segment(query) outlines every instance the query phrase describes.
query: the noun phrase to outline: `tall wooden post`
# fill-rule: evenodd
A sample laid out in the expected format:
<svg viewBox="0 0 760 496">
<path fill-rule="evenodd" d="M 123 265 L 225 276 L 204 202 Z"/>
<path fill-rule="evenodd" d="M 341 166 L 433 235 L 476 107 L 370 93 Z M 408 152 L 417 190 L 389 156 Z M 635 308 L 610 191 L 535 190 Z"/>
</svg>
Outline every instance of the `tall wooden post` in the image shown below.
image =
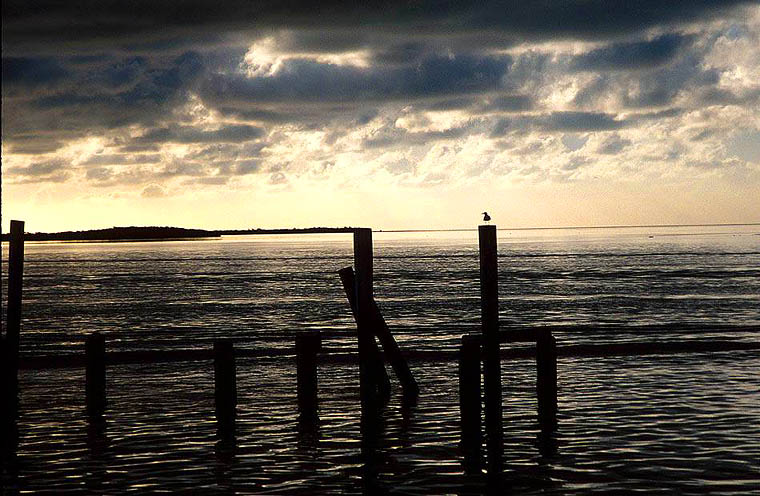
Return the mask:
<svg viewBox="0 0 760 496">
<path fill-rule="evenodd" d="M 356 282 L 355 286 L 357 307 L 357 319 L 360 366 L 360 383 L 362 430 L 365 446 L 373 440 L 371 433 L 375 430 L 378 404 L 377 399 L 377 369 L 373 354 L 373 348 L 374 338 L 372 330 L 373 264 L 372 231 L 367 228 L 354 229 L 354 262 L 356 274 Z"/>
<path fill-rule="evenodd" d="M 556 339 L 550 334 L 547 333 L 540 336 L 537 342 L 536 356 L 537 374 L 537 384 L 538 414 L 540 427 L 542 431 L 550 431 L 555 429 L 557 424 L 556 413 L 557 415 L 557 358 Z"/>
<path fill-rule="evenodd" d="M 319 331 L 299 331 L 296 336 L 297 385 L 297 393 L 300 416 L 302 420 L 311 422 L 317 419 L 318 402 L 317 355 L 321 347 L 321 335 Z"/>
<path fill-rule="evenodd" d="M 460 346 L 459 363 L 459 394 L 461 433 L 461 446 L 463 454 L 464 469 L 467 474 L 479 473 L 481 465 L 481 446 L 482 442 L 481 425 L 481 396 L 480 339 L 473 335 L 464 335 Z"/>
<path fill-rule="evenodd" d="M 24 221 L 11 220 L 10 233 L 8 271 L 8 294 L 6 328 L 6 346 L 9 370 L 13 394 L 15 394 L 18 374 L 18 364 L 20 341 L 20 333 L 24 255 Z"/>
<path fill-rule="evenodd" d="M 234 436 L 237 397 L 236 392 L 236 375 L 233 343 L 229 340 L 219 339 L 214 341 L 215 400 L 215 405 L 218 433 L 223 438 L 229 438 Z"/>
<path fill-rule="evenodd" d="M 481 320 L 483 339 L 484 385 L 487 452 L 487 461 L 488 473 L 492 475 L 501 473 L 503 466 L 502 458 L 503 444 L 502 415 L 502 394 L 499 349 L 498 284 L 497 247 L 496 225 L 479 225 L 480 280 L 481 298 Z"/>
<path fill-rule="evenodd" d="M 105 351 L 105 338 L 98 331 L 87 336 L 85 343 L 86 369 L 86 404 L 88 416 L 92 419 L 96 419 L 102 416 L 105 411 L 106 403 L 106 374 Z"/>
</svg>

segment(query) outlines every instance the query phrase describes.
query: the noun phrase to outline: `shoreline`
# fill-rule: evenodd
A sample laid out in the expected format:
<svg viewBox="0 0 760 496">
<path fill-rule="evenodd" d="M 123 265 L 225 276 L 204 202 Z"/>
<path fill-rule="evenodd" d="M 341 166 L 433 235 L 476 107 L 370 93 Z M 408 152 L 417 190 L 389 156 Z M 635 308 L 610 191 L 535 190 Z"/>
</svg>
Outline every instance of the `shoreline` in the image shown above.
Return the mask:
<svg viewBox="0 0 760 496">
<path fill-rule="evenodd" d="M 224 236 L 267 235 L 339 234 L 344 233 L 353 233 L 355 227 L 330 227 L 255 229 L 232 229 L 208 230 L 171 227 L 138 227 L 119 227 L 80 231 L 68 231 L 52 233 L 37 232 L 24 234 L 24 240 L 32 242 L 94 242 L 181 241 L 199 239 L 217 239 Z M 517 231 L 552 231 L 631 229 L 652 229 L 702 227 L 745 227 L 760 226 L 760 222 L 755 223 L 719 223 L 697 224 L 664 224 L 630 225 L 576 226 L 542 227 L 510 227 L 496 228 L 500 232 Z M 379 233 L 436 233 L 459 232 L 477 232 L 477 228 L 454 228 L 450 229 L 377 229 L 372 232 Z M 2 233 L 2 242 L 9 242 L 10 233 Z M 686 234 L 668 234 L 672 235 L 688 235 Z"/>
</svg>

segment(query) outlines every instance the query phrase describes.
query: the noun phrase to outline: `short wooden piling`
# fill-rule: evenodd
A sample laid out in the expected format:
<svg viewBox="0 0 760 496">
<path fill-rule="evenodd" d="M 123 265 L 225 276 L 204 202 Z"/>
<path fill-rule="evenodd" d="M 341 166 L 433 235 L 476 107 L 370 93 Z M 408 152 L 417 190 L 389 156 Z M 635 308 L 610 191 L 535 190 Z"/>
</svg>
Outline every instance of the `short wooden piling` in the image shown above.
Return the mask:
<svg viewBox="0 0 760 496">
<path fill-rule="evenodd" d="M 487 465 L 489 474 L 493 475 L 501 473 L 503 466 L 502 459 L 503 443 L 501 369 L 499 351 L 498 281 L 497 246 L 496 225 L 480 225 L 479 231 L 480 286 L 481 292 L 481 320 L 483 339 L 483 361 L 487 458 Z"/>
<path fill-rule="evenodd" d="M 86 367 L 86 404 L 88 416 L 92 419 L 100 417 L 104 414 L 106 405 L 106 374 L 105 351 L 105 340 L 103 335 L 98 332 L 87 335 L 85 343 Z"/>
<path fill-rule="evenodd" d="M 9 371 L 14 393 L 18 375 L 18 361 L 19 353 L 23 276 L 24 254 L 24 221 L 11 220 L 10 227 L 10 232 L 8 270 L 8 297 L 7 304 L 6 337 L 5 345 L 9 362 Z"/>
<path fill-rule="evenodd" d="M 378 393 L 380 397 L 386 399 L 390 397 L 391 387 L 390 379 L 386 370 L 376 342 L 373 338 L 367 342 L 371 349 L 371 354 L 375 363 Z M 352 267 L 347 267 L 339 270 L 339 275 L 351 309 L 356 320 L 357 312 L 355 278 L 354 272 Z M 377 330 L 379 323 L 375 320 L 373 323 L 373 329 Z"/>
<path fill-rule="evenodd" d="M 300 418 L 303 420 L 315 420 L 318 415 L 318 390 L 317 367 L 317 354 L 321 347 L 321 335 L 319 331 L 299 331 L 296 336 L 297 387 L 297 393 Z"/>
<path fill-rule="evenodd" d="M 481 472 L 481 447 L 482 443 L 481 422 L 481 394 L 480 341 L 479 336 L 469 335 L 464 335 L 461 342 L 459 358 L 459 394 L 461 437 L 461 446 L 463 454 L 463 464 L 465 472 L 469 474 Z"/>
<path fill-rule="evenodd" d="M 540 427 L 542 431 L 547 431 L 554 430 L 557 425 L 557 357 L 556 340 L 552 335 L 548 334 L 538 337 L 536 352 L 538 413 Z"/>
<path fill-rule="evenodd" d="M 237 398 L 236 391 L 236 374 L 233 342 L 223 339 L 214 340 L 215 406 L 218 432 L 221 437 L 229 437 L 234 435 Z"/>
</svg>

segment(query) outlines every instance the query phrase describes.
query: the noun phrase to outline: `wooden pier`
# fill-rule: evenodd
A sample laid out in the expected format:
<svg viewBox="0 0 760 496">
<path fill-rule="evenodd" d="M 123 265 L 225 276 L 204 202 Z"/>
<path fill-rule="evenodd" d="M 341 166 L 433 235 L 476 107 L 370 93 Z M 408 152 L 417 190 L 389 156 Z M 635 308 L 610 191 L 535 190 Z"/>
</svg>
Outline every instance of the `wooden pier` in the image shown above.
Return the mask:
<svg viewBox="0 0 760 496">
<path fill-rule="evenodd" d="M 458 361 L 459 395 L 462 464 L 464 472 L 475 475 L 483 472 L 483 445 L 485 440 L 485 466 L 488 476 L 500 476 L 505 470 L 503 459 L 504 430 L 501 373 L 506 359 L 536 357 L 537 418 L 542 433 L 549 435 L 562 427 L 558 422 L 557 358 L 572 356 L 597 356 L 760 349 L 760 343 L 714 341 L 635 343 L 559 346 L 553 332 L 558 327 L 503 328 L 499 321 L 497 234 L 496 225 L 479 226 L 481 331 L 463 334 L 459 350 L 423 351 L 401 350 L 374 297 L 372 230 L 354 229 L 354 266 L 341 269 L 339 274 L 348 302 L 347 311 L 351 311 L 356 321 L 357 353 L 332 352 L 318 331 L 296 332 L 293 350 L 250 350 L 223 339 L 215 340 L 209 349 L 138 351 L 109 351 L 105 336 L 97 332 L 86 336 L 83 354 L 68 356 L 28 356 L 19 354 L 24 248 L 24 222 L 11 221 L 7 331 L 2 338 L 3 378 L 3 428 L 7 431 L 18 414 L 18 368 L 85 367 L 86 379 L 83 390 L 88 417 L 92 423 L 102 422 L 108 408 L 106 378 L 108 367 L 118 364 L 182 361 L 213 361 L 215 410 L 218 437 L 234 441 L 237 404 L 236 357 L 295 360 L 299 419 L 306 425 L 315 425 L 319 419 L 319 394 L 318 367 L 332 363 L 358 363 L 363 447 L 371 455 L 378 414 L 384 402 L 389 401 L 392 384 L 384 364 L 389 364 L 403 392 L 403 401 L 414 402 L 422 394 L 409 363 L 425 361 Z M 526 347 L 510 347 L 515 344 L 530 344 Z"/>
</svg>

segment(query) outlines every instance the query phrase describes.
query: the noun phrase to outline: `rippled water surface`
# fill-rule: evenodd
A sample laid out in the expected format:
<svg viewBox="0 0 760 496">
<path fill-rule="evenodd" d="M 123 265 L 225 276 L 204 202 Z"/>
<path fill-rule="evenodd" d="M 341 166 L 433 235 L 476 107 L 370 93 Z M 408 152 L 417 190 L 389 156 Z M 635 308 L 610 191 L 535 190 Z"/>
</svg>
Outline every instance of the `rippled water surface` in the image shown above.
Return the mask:
<svg viewBox="0 0 760 496">
<path fill-rule="evenodd" d="M 238 426 L 235 444 L 216 440 L 213 408 L 213 368 L 209 362 L 113 366 L 108 371 L 109 402 L 105 425 L 90 426 L 84 414 L 83 369 L 22 370 L 17 487 L 28 492 L 141 493 L 155 490 L 256 493 L 355 493 L 377 490 L 415 494 L 478 493 L 481 481 L 463 477 L 459 449 L 456 362 L 418 362 L 411 364 L 423 391 L 417 406 L 404 407 L 395 395 L 383 411 L 378 451 L 371 473 L 364 470 L 359 455 L 358 366 L 329 364 L 320 368 L 320 423 L 316 434 L 298 424 L 295 397 L 295 368 L 291 358 L 238 360 Z M 262 236 L 154 243 L 27 243 L 22 354 L 81 353 L 86 333 L 102 331 L 110 350 L 208 348 L 215 337 L 232 337 L 239 348 L 291 348 L 296 329 L 321 329 L 330 349 L 356 350 L 352 318 L 336 271 L 352 262 L 351 238 L 347 234 L 305 237 Z M 513 488 L 520 493 L 573 494 L 627 492 L 746 494 L 760 488 L 760 352 L 742 352 L 601 358 L 561 358 L 559 362 L 559 431 L 549 443 L 537 436 L 534 365 L 531 360 L 504 361 L 505 455 Z M 556 332 L 559 345 L 604 342 L 709 339 L 756 341 L 760 315 L 760 228 L 752 227 L 551 231 L 499 231 L 501 319 L 506 325 L 567 324 Z M 479 318 L 477 233 L 425 234 L 375 233 L 376 298 L 403 349 L 454 349 L 462 333 L 477 329 Z"/>
</svg>

